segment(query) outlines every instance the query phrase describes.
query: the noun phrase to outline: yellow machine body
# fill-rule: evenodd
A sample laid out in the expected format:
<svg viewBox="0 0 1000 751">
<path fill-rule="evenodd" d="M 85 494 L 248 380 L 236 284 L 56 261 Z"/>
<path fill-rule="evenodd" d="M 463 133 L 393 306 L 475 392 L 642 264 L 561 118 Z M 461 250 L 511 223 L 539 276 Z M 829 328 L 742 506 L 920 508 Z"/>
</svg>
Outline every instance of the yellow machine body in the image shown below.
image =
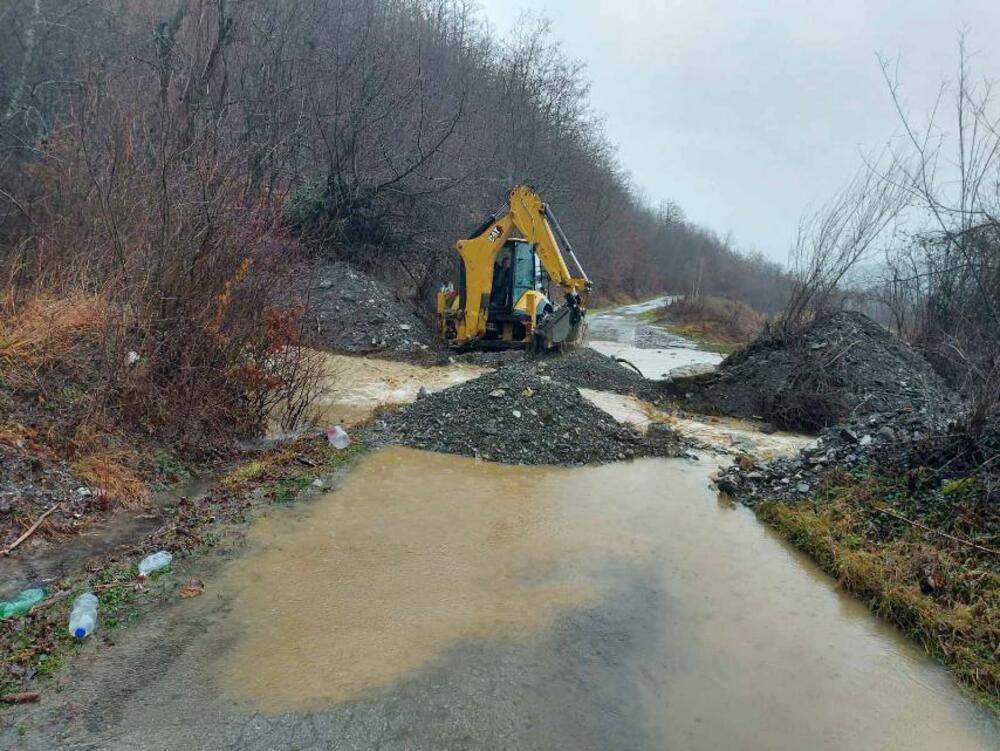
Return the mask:
<svg viewBox="0 0 1000 751">
<path fill-rule="evenodd" d="M 574 343 L 581 335 L 591 285 L 550 209 L 532 189 L 518 185 L 509 193 L 508 210 L 490 216 L 471 236 L 455 243 L 462 265 L 462 277 L 458 290 L 444 289 L 437 294 L 438 332 L 454 347 L 524 347 L 532 345 L 545 348 Z M 535 284 L 519 293 L 508 310 L 498 311 L 494 294 L 494 271 L 498 256 L 506 249 L 514 261 L 524 263 L 526 246 L 547 278 L 563 290 L 565 303 L 557 307 Z M 571 274 L 557 239 L 557 234 L 578 269 L 579 275 Z"/>
</svg>

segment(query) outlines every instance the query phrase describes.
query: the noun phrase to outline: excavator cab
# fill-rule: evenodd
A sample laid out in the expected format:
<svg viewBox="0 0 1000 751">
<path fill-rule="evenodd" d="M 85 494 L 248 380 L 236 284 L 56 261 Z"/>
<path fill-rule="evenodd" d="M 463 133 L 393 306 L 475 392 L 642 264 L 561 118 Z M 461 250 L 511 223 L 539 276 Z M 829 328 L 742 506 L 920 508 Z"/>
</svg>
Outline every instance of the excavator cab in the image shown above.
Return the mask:
<svg viewBox="0 0 1000 751">
<path fill-rule="evenodd" d="M 585 328 L 584 317 L 591 284 L 549 207 L 530 188 L 519 186 L 510 191 L 508 211 L 491 215 L 467 238 L 456 243 L 462 264 L 458 291 L 450 285 L 441 286 L 437 299 L 438 329 L 450 346 L 457 348 L 530 348 L 546 350 L 574 344 L 582 338 Z M 577 277 L 569 272 L 557 236 L 578 270 Z M 551 299 L 552 282 L 563 290 L 564 302 L 560 305 Z"/>
<path fill-rule="evenodd" d="M 524 329 L 533 312 L 536 317 L 550 312 L 555 308 L 548 299 L 546 285 L 547 280 L 538 258 L 529 242 L 521 238 L 507 240 L 495 263 L 489 303 L 489 314 L 487 324 L 487 339 L 492 334 L 502 334 L 502 325 L 509 322 L 517 330 L 512 332 L 514 340 L 524 340 Z"/>
</svg>

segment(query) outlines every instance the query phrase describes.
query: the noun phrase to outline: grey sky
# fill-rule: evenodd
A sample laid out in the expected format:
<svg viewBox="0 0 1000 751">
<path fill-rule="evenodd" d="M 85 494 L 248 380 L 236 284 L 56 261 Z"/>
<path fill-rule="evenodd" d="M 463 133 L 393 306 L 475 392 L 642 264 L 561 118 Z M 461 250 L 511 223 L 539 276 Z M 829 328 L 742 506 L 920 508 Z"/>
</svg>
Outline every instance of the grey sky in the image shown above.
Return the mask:
<svg viewBox="0 0 1000 751">
<path fill-rule="evenodd" d="M 724 234 L 731 231 L 739 247 L 753 247 L 778 260 L 785 260 L 801 211 L 824 201 L 859 165 L 859 150 L 878 150 L 899 124 L 874 54 L 901 55 L 900 76 L 912 111 L 923 112 L 932 102 L 941 82 L 955 73 L 958 31 L 967 25 L 975 72 L 1000 79 L 1000 0 L 534 0 L 480 0 L 487 18 L 500 33 L 511 33 L 525 8 L 552 20 L 554 33 L 569 54 L 587 62 L 593 107 L 606 118 L 608 134 L 638 186 L 650 201 L 675 200 L 691 219 Z"/>
</svg>

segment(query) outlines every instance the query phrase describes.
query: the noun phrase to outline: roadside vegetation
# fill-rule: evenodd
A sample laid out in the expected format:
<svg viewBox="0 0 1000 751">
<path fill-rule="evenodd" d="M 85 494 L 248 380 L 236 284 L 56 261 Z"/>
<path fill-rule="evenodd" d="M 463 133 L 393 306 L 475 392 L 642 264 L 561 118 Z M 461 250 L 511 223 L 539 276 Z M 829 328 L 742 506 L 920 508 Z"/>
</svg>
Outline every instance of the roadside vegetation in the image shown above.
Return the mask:
<svg viewBox="0 0 1000 751">
<path fill-rule="evenodd" d="M 855 431 L 884 431 L 875 448 L 843 450 L 815 490 L 807 482 L 802 497 L 779 491 L 769 472 L 740 489 L 759 499 L 758 513 L 885 618 L 919 641 L 996 709 L 1000 708 L 1000 314 L 1000 134 L 995 127 L 997 113 L 990 82 L 974 75 L 964 42 L 960 44 L 957 76 L 941 86 L 939 106 L 923 121 L 911 115 L 895 65 L 882 61 L 889 94 L 901 117 L 901 133 L 822 209 L 804 219 L 795 253 L 795 282 L 789 302 L 770 334 L 788 356 L 808 362 L 810 349 L 820 347 L 809 334 L 844 307 L 865 310 L 889 325 L 927 359 L 959 398 L 945 400 L 930 379 L 869 373 L 873 393 L 891 382 L 918 389 L 926 407 L 878 412 L 867 423 L 850 422 Z M 782 398 L 796 406 L 799 420 L 829 401 L 829 365 L 793 380 Z M 814 430 L 854 418 L 836 410 L 814 415 Z M 836 350 L 849 357 L 857 342 L 844 340 Z M 801 459 L 791 470 L 800 478 L 808 463 Z"/>
<path fill-rule="evenodd" d="M 73 573 L 50 585 L 48 597 L 25 614 L 0 620 L 0 699 L 8 701 L 49 689 L 51 679 L 60 675 L 73 655 L 113 644 L 117 630 L 145 616 L 150 609 L 184 598 L 200 595 L 203 588 L 212 586 L 210 576 L 222 561 L 241 547 L 248 524 L 273 505 L 283 505 L 331 486 L 365 450 L 359 444 L 342 451 L 332 448 L 324 438 L 308 438 L 292 442 L 248 460 L 221 478 L 203 498 L 183 499 L 168 510 L 165 524 L 142 540 L 125 544 L 91 561 L 86 571 Z M 100 605 L 100 629 L 86 643 L 69 636 L 66 625 L 73 598 L 86 590 L 97 594 Z M 170 568 L 155 572 L 142 587 L 137 586 L 137 563 L 143 556 L 158 549 L 169 549 L 175 557 Z"/>
<path fill-rule="evenodd" d="M 816 494 L 801 502 L 766 501 L 759 506 L 756 513 L 814 559 L 849 591 L 868 602 L 874 613 L 897 626 L 949 666 L 964 683 L 974 688 L 994 710 L 1000 710 L 1000 579 L 1000 521 L 978 477 L 972 475 L 940 482 L 926 466 L 910 475 L 880 474 L 839 469 L 828 472 Z"/>
<path fill-rule="evenodd" d="M 691 339 L 705 349 L 722 353 L 730 353 L 749 343 L 761 333 L 766 319 L 763 315 L 745 303 L 731 299 L 708 296 L 678 298 L 652 313 L 651 320 L 673 332 Z"/>
</svg>

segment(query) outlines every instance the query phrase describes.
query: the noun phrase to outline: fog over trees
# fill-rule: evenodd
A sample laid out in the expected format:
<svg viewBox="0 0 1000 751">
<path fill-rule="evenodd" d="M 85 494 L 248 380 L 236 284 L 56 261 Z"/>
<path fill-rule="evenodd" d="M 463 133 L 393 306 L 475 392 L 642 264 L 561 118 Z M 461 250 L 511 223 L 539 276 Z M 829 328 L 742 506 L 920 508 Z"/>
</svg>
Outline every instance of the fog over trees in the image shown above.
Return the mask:
<svg viewBox="0 0 1000 751">
<path fill-rule="evenodd" d="M 227 267 L 250 254 L 345 258 L 409 288 L 425 301 L 438 282 L 455 274 L 453 244 L 499 204 L 512 184 L 529 183 L 553 206 L 602 296 L 639 295 L 662 291 L 733 296 L 769 313 L 781 307 L 789 285 L 780 268 L 759 254 L 748 258 L 713 231 L 686 221 L 680 206 L 649 206 L 629 179 L 589 102 L 584 66 L 564 55 L 546 23 L 534 20 L 503 41 L 488 33 L 472 3 L 438 0 L 210 0 L 117 0 L 113 1 L 9 0 L 0 21 L 0 125 L 0 250 L 20 282 L 73 269 L 72 283 L 95 289 L 121 270 L 161 288 L 164 264 L 218 270 L 202 277 L 209 287 L 227 278 Z"/>
</svg>

